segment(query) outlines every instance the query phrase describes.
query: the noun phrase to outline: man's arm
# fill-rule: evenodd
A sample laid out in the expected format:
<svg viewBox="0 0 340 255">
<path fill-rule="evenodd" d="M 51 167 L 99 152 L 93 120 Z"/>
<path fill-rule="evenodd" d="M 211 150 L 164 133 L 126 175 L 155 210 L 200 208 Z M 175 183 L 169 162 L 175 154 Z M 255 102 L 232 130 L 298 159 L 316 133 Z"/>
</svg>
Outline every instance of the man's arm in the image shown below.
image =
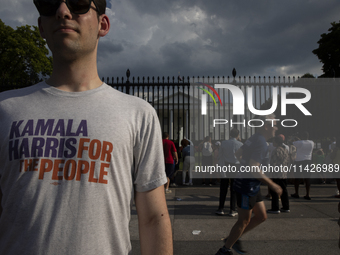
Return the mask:
<svg viewBox="0 0 340 255">
<path fill-rule="evenodd" d="M 172 152 L 172 155 L 174 159 L 176 164 L 178 164 L 178 155 L 176 151 Z"/>
<path fill-rule="evenodd" d="M 235 155 L 239 162 L 241 162 L 243 152 L 242 148 L 239 148 L 234 155 Z"/>
<path fill-rule="evenodd" d="M 142 255 L 173 255 L 173 248 L 171 224 L 169 215 L 166 203 L 163 185 L 159 187 L 150 191 L 144 192 L 135 192 L 135 201 L 137 210 L 139 225 L 139 231 L 141 250 Z"/>
<path fill-rule="evenodd" d="M 273 181 L 260 171 L 260 163 L 251 159 L 250 158 L 249 165 L 252 166 L 257 167 L 259 171 L 253 174 L 256 176 L 253 176 L 262 182 L 268 185 L 269 188 L 275 192 L 280 196 L 282 193 L 282 189 L 280 186 L 273 182 Z"/>
</svg>

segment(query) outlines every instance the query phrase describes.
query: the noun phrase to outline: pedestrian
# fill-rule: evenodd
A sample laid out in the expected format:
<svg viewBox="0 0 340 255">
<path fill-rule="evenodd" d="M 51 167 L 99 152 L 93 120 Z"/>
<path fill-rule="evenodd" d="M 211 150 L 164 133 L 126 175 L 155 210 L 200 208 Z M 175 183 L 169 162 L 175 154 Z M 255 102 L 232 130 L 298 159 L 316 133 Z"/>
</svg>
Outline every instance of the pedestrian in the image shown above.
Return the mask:
<svg viewBox="0 0 340 255">
<path fill-rule="evenodd" d="M 106 0 L 59 1 L 33 0 L 40 15 L 38 19 L 39 32 L 46 41 L 53 56 L 53 70 L 49 79 L 27 88 L 3 92 L 0 96 L 0 187 L 2 212 L 0 218 L 0 254 L 30 254 L 41 255 L 50 254 L 63 255 L 106 254 L 125 255 L 131 253 L 129 226 L 131 215 L 131 204 L 135 201 L 139 222 L 141 254 L 173 254 L 171 225 L 165 198 L 163 186 L 166 182 L 159 121 L 155 110 L 144 100 L 119 92 L 101 81 L 97 69 L 97 50 L 99 39 L 109 32 L 110 22 L 106 12 Z"/>
<path fill-rule="evenodd" d="M 324 164 L 325 160 L 325 155 L 322 148 L 321 148 L 317 150 L 315 154 L 314 154 L 312 158 L 313 158 L 313 164 L 315 164 L 317 166 L 322 166 Z M 320 174 L 321 180 L 321 184 L 326 184 L 326 179 L 324 178 L 324 174 L 322 173 Z"/>
<path fill-rule="evenodd" d="M 195 165 L 194 147 L 193 143 L 192 146 L 188 139 L 184 139 L 181 141 L 182 149 L 183 164 L 182 177 L 182 184 L 184 185 L 191 186 L 193 185 L 192 178 L 192 173 L 194 169 Z M 189 179 L 188 183 L 185 182 L 186 178 L 186 173 L 188 172 Z"/>
<path fill-rule="evenodd" d="M 266 210 L 261 194 L 260 187 L 260 183 L 263 182 L 266 184 L 280 196 L 282 192 L 282 189 L 267 177 L 260 172 L 260 165 L 268 165 L 268 149 L 267 140 L 275 136 L 276 126 L 275 115 L 272 114 L 267 116 L 260 116 L 256 118 L 262 120 L 263 126 L 259 127 L 256 133 L 246 141 L 240 149 L 235 154 L 238 159 L 241 163 L 241 168 L 247 167 L 257 170 L 250 176 L 241 176 L 234 180 L 234 189 L 236 192 L 238 211 L 238 219 L 232 228 L 229 235 L 225 240 L 225 244 L 215 255 L 228 255 L 232 254 L 231 247 L 238 253 L 245 253 L 239 239 L 243 235 L 265 221 L 267 217 Z"/>
<path fill-rule="evenodd" d="M 175 172 L 175 166 L 178 162 L 178 156 L 176 148 L 174 143 L 170 140 L 169 139 L 169 135 L 166 131 L 163 134 L 163 148 L 165 164 L 165 169 L 167 178 L 167 182 L 165 190 L 165 193 L 171 193 L 171 190 L 169 190 L 170 182 L 170 180 L 173 176 Z"/>
<path fill-rule="evenodd" d="M 230 139 L 222 142 L 220 150 L 220 162 L 221 166 L 234 167 L 238 170 L 240 166 L 240 162 L 238 160 L 235 155 L 236 151 L 243 145 L 240 141 L 239 133 L 239 129 L 233 128 L 230 133 Z M 220 186 L 219 207 L 215 213 L 219 215 L 224 215 L 224 207 L 229 185 L 230 183 L 230 208 L 228 216 L 232 217 L 237 216 L 236 205 L 236 194 L 233 188 L 234 177 L 229 179 L 227 175 L 226 178 L 221 178 Z"/>
<path fill-rule="evenodd" d="M 208 166 L 213 166 L 213 151 L 212 147 L 211 138 L 210 136 L 206 136 L 201 146 L 202 148 L 202 166 L 206 168 L 207 170 Z M 203 178 L 203 182 L 202 185 L 204 186 L 206 185 L 205 180 L 205 178 Z M 209 176 L 209 185 L 211 185 L 211 179 Z M 206 175 L 206 173 L 203 174 Z"/>
<path fill-rule="evenodd" d="M 297 153 L 295 162 L 296 164 L 297 171 L 298 173 L 300 169 L 304 169 L 307 167 L 309 168 L 311 164 L 312 160 L 312 154 L 314 146 L 314 142 L 310 140 L 308 140 L 309 138 L 309 133 L 306 131 L 301 134 L 301 141 L 300 139 L 292 143 L 296 147 Z M 298 174 L 296 179 L 295 177 L 294 183 L 295 193 L 290 196 L 294 198 L 299 198 L 299 185 L 302 179 L 304 180 L 306 189 L 306 194 L 303 199 L 310 200 L 311 200 L 310 193 L 310 180 L 306 173 L 300 173 Z"/>
<path fill-rule="evenodd" d="M 278 184 L 282 190 L 281 200 L 282 206 L 281 211 L 279 208 L 279 197 L 276 192 L 270 190 L 272 198 L 271 203 L 271 209 L 267 209 L 267 213 L 278 214 L 281 212 L 290 213 L 289 204 L 289 200 L 287 188 L 287 173 L 280 171 L 279 173 L 275 173 L 275 178 L 272 179 L 274 183 Z M 277 135 L 273 141 L 274 149 L 271 155 L 270 164 L 271 167 L 283 167 L 288 166 L 289 162 L 289 148 L 284 145 L 284 135 Z"/>
</svg>

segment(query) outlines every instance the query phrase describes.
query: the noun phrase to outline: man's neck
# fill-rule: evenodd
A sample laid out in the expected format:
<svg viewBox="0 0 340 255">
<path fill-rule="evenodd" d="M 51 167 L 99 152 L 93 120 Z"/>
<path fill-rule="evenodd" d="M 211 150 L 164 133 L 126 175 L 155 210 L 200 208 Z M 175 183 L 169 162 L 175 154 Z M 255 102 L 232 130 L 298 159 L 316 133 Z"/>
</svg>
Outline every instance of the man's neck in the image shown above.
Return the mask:
<svg viewBox="0 0 340 255">
<path fill-rule="evenodd" d="M 98 87 L 103 83 L 99 78 L 97 70 L 96 59 L 87 61 L 83 59 L 76 61 L 70 61 L 68 62 L 55 60 L 53 63 L 53 71 L 51 77 L 45 82 L 49 85 L 65 91 L 72 92 L 79 92 L 94 89 Z"/>
</svg>

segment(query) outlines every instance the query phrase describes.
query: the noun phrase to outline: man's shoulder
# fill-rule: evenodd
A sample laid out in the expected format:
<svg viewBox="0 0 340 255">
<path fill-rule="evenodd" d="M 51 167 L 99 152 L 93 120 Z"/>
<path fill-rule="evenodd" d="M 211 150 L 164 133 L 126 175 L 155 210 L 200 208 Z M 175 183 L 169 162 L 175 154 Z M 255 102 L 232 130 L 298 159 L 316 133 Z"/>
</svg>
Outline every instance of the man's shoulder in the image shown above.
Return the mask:
<svg viewBox="0 0 340 255">
<path fill-rule="evenodd" d="M 249 146 L 261 147 L 263 146 L 268 147 L 268 145 L 265 138 L 260 134 L 256 133 L 250 137 L 244 144 L 245 145 L 251 147 Z"/>
<path fill-rule="evenodd" d="M 168 139 L 163 139 L 163 143 L 170 144 L 170 145 L 174 145 L 174 142 Z"/>
<path fill-rule="evenodd" d="M 312 145 L 314 145 L 314 141 L 311 140 L 307 140 L 305 141 Z"/>
<path fill-rule="evenodd" d="M 155 109 L 147 101 L 139 97 L 125 93 L 116 89 L 105 83 L 102 85 L 106 86 L 107 89 L 106 94 L 107 92 L 110 96 L 114 97 L 115 101 L 121 105 L 123 105 L 126 107 L 131 107 L 143 110 L 153 111 Z"/>
<path fill-rule="evenodd" d="M 298 141 L 294 141 L 293 144 L 293 145 L 298 146 L 302 144 L 303 144 L 303 140 L 296 140 Z"/>
<path fill-rule="evenodd" d="M 42 82 L 37 84 L 23 88 L 17 89 L 13 89 L 5 91 L 0 93 L 0 102 L 3 102 L 10 99 L 14 99 L 29 95 L 33 94 L 41 89 L 43 85 L 43 83 Z"/>
<path fill-rule="evenodd" d="M 304 146 L 302 147 L 309 146 L 314 146 L 314 142 L 311 140 L 299 140 L 301 141 L 297 141 L 293 143 L 293 145 L 298 146 Z"/>
<path fill-rule="evenodd" d="M 241 146 L 243 145 L 243 143 L 235 139 L 235 141 L 234 141 L 236 145 Z"/>
<path fill-rule="evenodd" d="M 242 147 L 243 143 L 234 138 L 230 138 L 229 140 L 224 141 L 226 145 L 235 145 L 240 146 L 241 145 Z"/>
</svg>

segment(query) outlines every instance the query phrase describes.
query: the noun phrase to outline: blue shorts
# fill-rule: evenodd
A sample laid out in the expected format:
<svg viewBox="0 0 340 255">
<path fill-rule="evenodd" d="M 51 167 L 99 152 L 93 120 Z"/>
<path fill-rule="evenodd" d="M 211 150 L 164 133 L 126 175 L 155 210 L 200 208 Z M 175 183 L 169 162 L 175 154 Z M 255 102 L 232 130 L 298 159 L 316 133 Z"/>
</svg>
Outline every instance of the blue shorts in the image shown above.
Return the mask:
<svg viewBox="0 0 340 255">
<path fill-rule="evenodd" d="M 242 209 L 249 210 L 253 209 L 256 203 L 263 201 L 261 193 L 261 190 L 259 190 L 258 193 L 253 196 L 249 196 L 244 194 L 242 194 L 236 191 L 237 205 L 238 207 Z"/>
</svg>

